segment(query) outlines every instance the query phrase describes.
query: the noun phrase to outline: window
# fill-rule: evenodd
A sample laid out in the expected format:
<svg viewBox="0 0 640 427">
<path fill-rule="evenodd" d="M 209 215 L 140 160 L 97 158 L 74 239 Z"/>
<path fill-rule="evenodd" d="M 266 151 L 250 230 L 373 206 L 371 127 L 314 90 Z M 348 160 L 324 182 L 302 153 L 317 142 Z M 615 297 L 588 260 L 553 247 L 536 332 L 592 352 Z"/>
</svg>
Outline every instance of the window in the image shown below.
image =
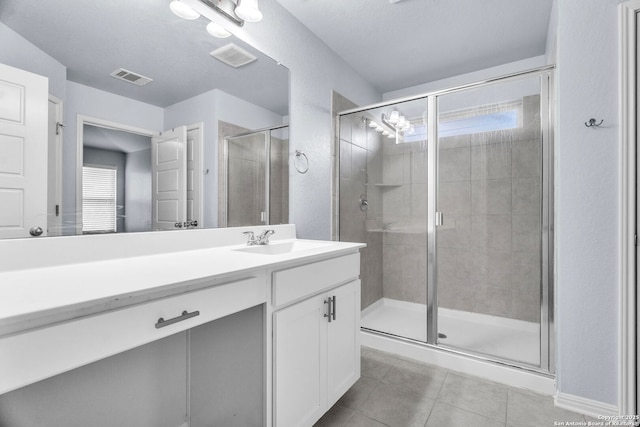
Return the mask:
<svg viewBox="0 0 640 427">
<path fill-rule="evenodd" d="M 450 113 L 443 113 L 439 115 L 438 134 L 439 138 L 481 133 L 484 132 L 514 129 L 522 126 L 520 117 L 522 114 L 522 105 L 521 101 L 512 102 L 497 105 L 485 106 L 480 108 Z M 426 125 L 422 124 L 418 124 L 414 126 L 414 133 L 405 133 L 404 142 L 426 141 L 428 138 L 428 130 Z"/>
<path fill-rule="evenodd" d="M 83 188 L 82 192 L 83 196 L 82 202 L 83 222 L 83 233 L 107 233 L 116 231 L 116 194 L 117 170 L 115 167 L 103 166 L 83 166 Z"/>
</svg>

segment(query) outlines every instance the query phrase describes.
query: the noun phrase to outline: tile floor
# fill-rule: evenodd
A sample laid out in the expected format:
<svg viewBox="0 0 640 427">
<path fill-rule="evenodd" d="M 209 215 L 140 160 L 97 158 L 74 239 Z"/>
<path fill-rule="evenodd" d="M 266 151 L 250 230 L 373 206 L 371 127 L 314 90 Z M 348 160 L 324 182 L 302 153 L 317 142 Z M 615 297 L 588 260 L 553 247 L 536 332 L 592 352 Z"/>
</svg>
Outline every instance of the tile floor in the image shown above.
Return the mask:
<svg viewBox="0 0 640 427">
<path fill-rule="evenodd" d="M 539 427 L 554 426 L 554 422 L 579 421 L 586 422 L 594 419 L 553 406 L 553 397 L 544 396 L 414 361 L 368 348 L 362 347 L 362 377 L 313 427 L 450 427 L 464 426 L 475 427 Z"/>
</svg>

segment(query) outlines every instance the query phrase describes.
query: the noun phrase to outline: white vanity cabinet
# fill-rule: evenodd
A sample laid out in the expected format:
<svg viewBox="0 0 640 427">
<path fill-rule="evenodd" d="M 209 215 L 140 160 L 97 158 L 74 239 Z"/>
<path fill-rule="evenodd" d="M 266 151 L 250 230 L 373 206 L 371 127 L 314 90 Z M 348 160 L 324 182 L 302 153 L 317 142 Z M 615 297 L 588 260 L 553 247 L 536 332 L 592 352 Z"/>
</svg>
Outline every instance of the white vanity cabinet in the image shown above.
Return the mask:
<svg viewBox="0 0 640 427">
<path fill-rule="evenodd" d="M 273 302 L 275 306 L 273 317 L 274 338 L 273 349 L 274 371 L 274 427 L 312 426 L 360 377 L 360 303 L 359 254 L 355 253 L 273 273 Z"/>
</svg>

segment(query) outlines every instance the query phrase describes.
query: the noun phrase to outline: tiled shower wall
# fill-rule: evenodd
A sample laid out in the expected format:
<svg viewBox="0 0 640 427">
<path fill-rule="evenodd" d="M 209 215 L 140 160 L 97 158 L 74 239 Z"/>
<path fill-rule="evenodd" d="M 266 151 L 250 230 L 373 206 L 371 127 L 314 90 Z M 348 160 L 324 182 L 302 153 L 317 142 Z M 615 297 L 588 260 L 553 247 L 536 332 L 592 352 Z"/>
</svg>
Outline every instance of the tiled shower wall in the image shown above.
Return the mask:
<svg viewBox="0 0 640 427">
<path fill-rule="evenodd" d="M 236 139 L 229 140 L 228 149 L 228 219 L 227 223 L 229 227 L 262 224 L 261 215 L 265 205 L 265 148 L 266 144 L 264 133 L 257 133 Z"/>
<path fill-rule="evenodd" d="M 383 296 L 387 298 L 421 304 L 427 304 L 427 185 L 426 142 L 417 142 L 396 144 L 395 139 L 383 138 L 383 167 L 382 181 L 378 184 L 382 193 L 383 209 L 382 227 L 383 231 Z"/>
<path fill-rule="evenodd" d="M 288 139 L 275 138 L 272 134 L 271 139 L 270 170 L 270 202 L 269 220 L 270 224 L 287 224 L 289 221 L 289 143 Z"/>
<path fill-rule="evenodd" d="M 439 210 L 444 213 L 444 225 L 438 228 L 438 306 L 535 322 L 540 322 L 541 167 L 540 105 L 538 96 L 523 97 L 522 108 L 523 127 L 519 128 L 445 138 L 440 139 L 439 182 Z"/>
</svg>

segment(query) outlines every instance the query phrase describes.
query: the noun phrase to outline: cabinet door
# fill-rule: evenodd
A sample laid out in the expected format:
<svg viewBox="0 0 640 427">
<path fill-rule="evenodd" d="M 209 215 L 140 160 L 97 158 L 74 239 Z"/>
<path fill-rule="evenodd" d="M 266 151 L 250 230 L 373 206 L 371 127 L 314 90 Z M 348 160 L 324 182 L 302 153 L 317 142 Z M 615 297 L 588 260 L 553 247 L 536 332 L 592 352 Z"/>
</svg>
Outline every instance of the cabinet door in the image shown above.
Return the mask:
<svg viewBox="0 0 640 427">
<path fill-rule="evenodd" d="M 335 297 L 335 303 L 333 309 L 336 317 L 328 325 L 328 356 L 327 373 L 328 407 L 332 406 L 360 377 L 360 280 L 349 283 L 329 292 L 329 297 Z"/>
<path fill-rule="evenodd" d="M 326 295 L 320 295 L 303 301 L 274 313 L 274 350 L 275 424 L 279 427 L 311 426 L 326 411 L 326 374 L 327 334 L 327 319 L 324 315 L 327 310 L 325 302 Z"/>
</svg>

